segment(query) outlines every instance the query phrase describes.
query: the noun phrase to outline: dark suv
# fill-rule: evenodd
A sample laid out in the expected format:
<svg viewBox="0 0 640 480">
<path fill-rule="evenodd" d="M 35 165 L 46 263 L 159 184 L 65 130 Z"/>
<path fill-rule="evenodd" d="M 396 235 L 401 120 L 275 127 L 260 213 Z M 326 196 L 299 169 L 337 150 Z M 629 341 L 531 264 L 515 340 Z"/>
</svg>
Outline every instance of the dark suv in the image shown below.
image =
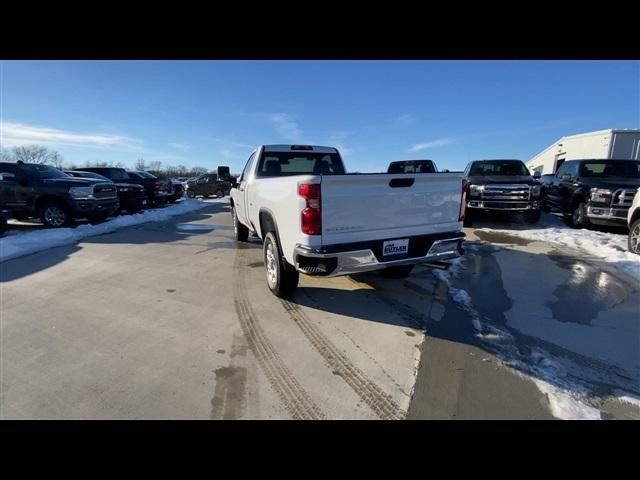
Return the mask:
<svg viewBox="0 0 640 480">
<path fill-rule="evenodd" d="M 592 225 L 627 226 L 627 214 L 640 183 L 640 160 L 592 159 L 590 160 L 575 160 L 565 161 L 554 175 L 544 175 L 543 180 L 543 208 L 547 211 L 556 210 L 563 214 L 571 226 L 577 228 L 585 228 Z"/>
<path fill-rule="evenodd" d="M 508 160 L 477 160 L 469 163 L 464 172 L 465 183 L 464 192 L 465 209 L 464 226 L 471 226 L 473 220 L 480 212 L 503 212 L 511 215 L 522 214 L 528 223 L 536 223 L 541 216 L 540 205 L 541 185 L 538 180 L 540 174 L 536 172 L 532 177 L 524 163 L 520 160 L 506 159 Z"/>
<path fill-rule="evenodd" d="M 228 194 L 232 186 L 231 182 L 219 180 L 217 174 L 210 173 L 202 175 L 196 179 L 188 182 L 186 193 L 189 198 L 194 198 L 199 195 L 202 195 L 205 199 L 211 196 L 215 196 L 221 198 Z"/>
<path fill-rule="evenodd" d="M 141 185 L 144 186 L 149 200 L 153 205 L 159 205 L 167 203 L 172 193 L 172 187 L 170 181 L 166 179 L 161 179 L 150 173 L 145 171 L 126 171 L 132 180 Z"/>
<path fill-rule="evenodd" d="M 0 163 L 0 209 L 8 209 L 14 218 L 21 219 L 39 217 L 44 225 L 51 227 L 60 227 L 70 225 L 74 219 L 86 218 L 94 222 L 102 221 L 118 210 L 119 204 L 115 184 L 105 181 L 75 178 L 51 166 L 18 162 L 16 163 Z"/>
<path fill-rule="evenodd" d="M 112 180 L 98 173 L 86 171 L 75 170 L 73 171 L 64 171 L 69 175 L 80 178 L 87 178 L 113 182 L 116 186 L 121 210 L 124 210 L 129 213 L 139 213 L 147 204 L 147 200 L 144 187 L 127 180 Z"/>
</svg>

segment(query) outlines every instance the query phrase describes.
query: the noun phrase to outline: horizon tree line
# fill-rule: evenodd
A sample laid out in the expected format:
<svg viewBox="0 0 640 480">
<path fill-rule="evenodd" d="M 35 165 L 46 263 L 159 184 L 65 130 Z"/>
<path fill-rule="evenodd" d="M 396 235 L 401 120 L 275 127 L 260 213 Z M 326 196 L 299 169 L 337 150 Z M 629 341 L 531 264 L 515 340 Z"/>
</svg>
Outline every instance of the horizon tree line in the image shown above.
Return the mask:
<svg viewBox="0 0 640 480">
<path fill-rule="evenodd" d="M 41 145 L 35 145 L 16 146 L 10 150 L 4 149 L 0 150 L 0 161 L 5 162 L 14 162 L 21 161 L 25 163 L 33 163 L 50 165 L 61 170 L 72 170 L 85 167 L 112 167 L 129 169 L 126 165 L 118 161 L 87 161 L 81 164 L 65 161 L 61 154 L 54 150 Z M 198 176 L 209 172 L 209 169 L 199 166 L 189 167 L 182 165 L 163 165 L 161 161 L 156 160 L 147 162 L 142 158 L 138 158 L 133 165 L 133 170 L 148 171 L 156 175 L 171 178 L 185 177 L 189 178 Z"/>
</svg>

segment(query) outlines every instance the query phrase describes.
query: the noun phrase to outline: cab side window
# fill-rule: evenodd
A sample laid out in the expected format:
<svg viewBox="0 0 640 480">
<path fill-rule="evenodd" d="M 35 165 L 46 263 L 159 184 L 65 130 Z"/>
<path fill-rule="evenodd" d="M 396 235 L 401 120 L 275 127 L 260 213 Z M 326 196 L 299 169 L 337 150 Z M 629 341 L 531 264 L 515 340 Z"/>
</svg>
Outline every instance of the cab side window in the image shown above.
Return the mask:
<svg viewBox="0 0 640 480">
<path fill-rule="evenodd" d="M 250 171 L 250 166 L 255 156 L 255 152 L 253 153 L 252 153 L 248 159 L 244 169 L 239 179 L 238 178 L 238 183 L 239 183 L 246 180 L 246 178 Z"/>
</svg>

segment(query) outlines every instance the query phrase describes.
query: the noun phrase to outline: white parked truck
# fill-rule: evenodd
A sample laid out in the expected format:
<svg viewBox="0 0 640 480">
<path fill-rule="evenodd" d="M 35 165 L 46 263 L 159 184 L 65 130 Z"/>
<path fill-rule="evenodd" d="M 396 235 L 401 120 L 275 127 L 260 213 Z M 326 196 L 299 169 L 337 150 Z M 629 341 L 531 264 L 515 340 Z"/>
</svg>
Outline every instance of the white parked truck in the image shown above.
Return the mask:
<svg viewBox="0 0 640 480">
<path fill-rule="evenodd" d="M 462 173 L 362 174 L 347 174 L 337 148 L 305 145 L 264 145 L 257 148 L 249 158 L 236 188 L 231 189 L 230 198 L 235 236 L 238 241 L 246 241 L 251 232 L 262 239 L 267 285 L 276 296 L 287 296 L 297 288 L 300 272 L 310 275 L 327 276 L 345 275 L 380 269 L 388 276 L 403 277 L 408 275 L 416 263 L 431 263 L 441 265 L 441 261 L 462 255 L 463 182 Z"/>
</svg>

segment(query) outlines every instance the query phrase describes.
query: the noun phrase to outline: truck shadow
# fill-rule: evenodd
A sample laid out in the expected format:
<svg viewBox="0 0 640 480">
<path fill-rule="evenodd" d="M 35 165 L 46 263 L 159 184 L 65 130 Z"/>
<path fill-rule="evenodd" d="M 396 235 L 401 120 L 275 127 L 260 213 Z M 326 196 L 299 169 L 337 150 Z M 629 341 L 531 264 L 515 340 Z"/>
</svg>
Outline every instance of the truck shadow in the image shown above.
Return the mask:
<svg viewBox="0 0 640 480">
<path fill-rule="evenodd" d="M 208 219 L 214 214 L 229 211 L 229 206 L 225 203 L 212 203 L 201 209 L 159 221 L 151 221 L 130 226 L 125 226 L 114 231 L 80 239 L 78 243 L 52 247 L 12 259 L 6 260 L 0 263 L 0 283 L 8 282 L 45 270 L 66 260 L 81 250 L 83 244 L 135 244 L 183 242 L 207 232 L 207 237 L 222 237 L 229 241 L 232 237 L 232 227 L 228 225 L 210 225 L 197 223 Z M 48 229 L 35 222 L 20 222 L 18 226 L 19 233 L 10 232 L 5 238 L 10 238 L 12 243 L 21 242 L 25 245 L 38 242 L 46 236 L 53 235 L 59 243 L 68 243 L 63 237 L 74 234 L 75 229 L 90 224 L 86 222 L 79 222 L 76 228 L 60 229 Z M 203 242 L 203 247 L 210 247 L 207 242 Z"/>
<path fill-rule="evenodd" d="M 345 316 L 348 320 L 378 322 L 422 330 L 432 338 L 471 345 L 488 353 L 515 370 L 578 397 L 587 392 L 606 398 L 619 389 L 640 395 L 640 298 L 637 285 L 582 258 L 550 253 L 540 255 L 512 245 L 495 245 L 476 243 L 469 245 L 463 264 L 457 275 L 437 273 L 419 267 L 406 280 L 390 280 L 375 274 L 358 275 L 352 278 L 353 289 L 330 287 L 331 280 L 299 289 L 293 296 L 293 301 L 308 308 Z"/>
</svg>

